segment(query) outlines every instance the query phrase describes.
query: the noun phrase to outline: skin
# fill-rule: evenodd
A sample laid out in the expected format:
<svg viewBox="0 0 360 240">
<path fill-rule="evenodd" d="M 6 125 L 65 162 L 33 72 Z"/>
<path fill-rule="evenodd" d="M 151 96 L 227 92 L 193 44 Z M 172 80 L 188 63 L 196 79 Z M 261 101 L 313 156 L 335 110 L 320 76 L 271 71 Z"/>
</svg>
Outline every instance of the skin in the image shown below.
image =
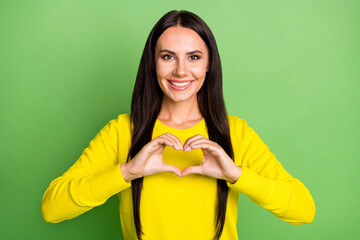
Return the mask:
<svg viewBox="0 0 360 240">
<path fill-rule="evenodd" d="M 155 62 L 158 82 L 160 87 L 164 93 L 160 113 L 158 117 L 163 123 L 171 125 L 178 125 L 173 127 L 180 128 L 188 122 L 192 125 L 203 118 L 198 107 L 197 99 L 196 95 L 204 83 L 209 62 L 207 46 L 196 32 L 190 29 L 182 27 L 170 27 L 159 37 L 155 49 Z M 183 91 L 176 91 L 169 84 L 168 80 L 183 81 L 193 80 L 190 87 Z"/>
<path fill-rule="evenodd" d="M 155 47 L 155 61 L 158 83 L 164 94 L 158 119 L 170 127 L 183 129 L 188 128 L 196 124 L 203 118 L 198 107 L 197 97 L 197 93 L 203 85 L 209 65 L 208 49 L 205 43 L 197 33 L 191 29 L 178 26 L 174 26 L 165 30 L 158 40 Z M 236 165 L 221 147 L 221 146 L 199 134 L 188 138 L 183 145 L 177 137 L 170 133 L 165 133 L 155 138 L 144 146 L 139 152 L 131 161 L 120 165 L 121 171 L 125 181 L 128 182 L 134 179 L 162 172 L 172 172 L 178 176 L 183 177 L 190 174 L 200 174 L 228 181 L 233 184 L 238 180 L 242 172 L 242 168 Z M 176 150 L 189 151 L 200 148 L 203 152 L 203 161 L 201 165 L 188 167 L 181 171 L 177 166 L 165 164 L 162 159 L 162 152 L 166 146 L 171 146 Z M 183 91 L 177 91 L 170 86 L 168 80 L 170 79 L 176 81 L 193 81 L 189 87 Z"/>
</svg>

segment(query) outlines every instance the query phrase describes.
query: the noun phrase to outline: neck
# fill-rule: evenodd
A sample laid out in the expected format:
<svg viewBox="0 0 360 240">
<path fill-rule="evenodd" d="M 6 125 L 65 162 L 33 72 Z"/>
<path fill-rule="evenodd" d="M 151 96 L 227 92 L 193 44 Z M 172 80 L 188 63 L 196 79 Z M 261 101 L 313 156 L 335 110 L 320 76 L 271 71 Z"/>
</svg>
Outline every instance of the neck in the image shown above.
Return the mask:
<svg viewBox="0 0 360 240">
<path fill-rule="evenodd" d="M 189 99 L 186 101 L 182 101 L 176 102 L 172 101 L 164 95 L 163 99 L 162 100 L 160 112 L 158 118 L 160 120 L 162 120 L 176 124 L 180 124 L 185 123 L 190 121 L 194 121 L 198 120 L 203 118 L 202 117 L 198 104 L 196 94 L 193 99 Z"/>
</svg>

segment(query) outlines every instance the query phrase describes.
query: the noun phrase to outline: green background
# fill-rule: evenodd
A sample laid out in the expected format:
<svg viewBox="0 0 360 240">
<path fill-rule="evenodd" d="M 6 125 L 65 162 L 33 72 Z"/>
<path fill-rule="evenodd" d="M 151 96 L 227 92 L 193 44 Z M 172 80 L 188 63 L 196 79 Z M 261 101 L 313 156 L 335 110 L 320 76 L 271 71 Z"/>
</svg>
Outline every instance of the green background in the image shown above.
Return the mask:
<svg viewBox="0 0 360 240">
<path fill-rule="evenodd" d="M 74 219 L 55 224 L 47 223 L 42 219 L 40 209 L 41 199 L 51 180 L 61 175 L 75 162 L 91 140 L 107 122 L 121 114 L 129 112 L 132 91 L 141 54 L 148 34 L 158 19 L 168 11 L 185 9 L 194 12 L 204 19 L 212 30 L 217 40 L 223 67 L 225 101 L 228 113 L 247 120 L 290 174 L 302 181 L 310 191 L 315 201 L 317 210 L 314 222 L 306 225 L 290 225 L 254 203 L 245 195 L 239 195 L 238 231 L 240 239 L 359 239 L 358 221 L 359 187 L 358 180 L 359 158 L 356 153 L 360 148 L 359 130 L 360 16 L 360 0 L 251 1 L 117 1 L 113 0 L 91 1 L 16 1 L 0 1 L 0 148 L 1 152 L 0 179 L 1 208 L 0 239 L 122 239 L 117 198 L 113 196 L 104 204 Z"/>
</svg>

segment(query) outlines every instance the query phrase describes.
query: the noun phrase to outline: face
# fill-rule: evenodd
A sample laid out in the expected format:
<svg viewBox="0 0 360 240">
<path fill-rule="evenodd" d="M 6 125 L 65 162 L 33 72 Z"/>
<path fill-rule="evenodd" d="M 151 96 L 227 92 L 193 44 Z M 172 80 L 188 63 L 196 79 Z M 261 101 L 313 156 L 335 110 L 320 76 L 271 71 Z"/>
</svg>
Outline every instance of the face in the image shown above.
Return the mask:
<svg viewBox="0 0 360 240">
<path fill-rule="evenodd" d="M 168 100 L 176 102 L 185 101 L 196 101 L 196 95 L 204 83 L 205 77 L 208 70 L 208 50 L 206 44 L 198 34 L 194 30 L 178 26 L 173 26 L 165 30 L 159 38 L 155 47 L 155 63 L 158 82 L 160 87 L 164 93 L 164 100 Z"/>
</svg>

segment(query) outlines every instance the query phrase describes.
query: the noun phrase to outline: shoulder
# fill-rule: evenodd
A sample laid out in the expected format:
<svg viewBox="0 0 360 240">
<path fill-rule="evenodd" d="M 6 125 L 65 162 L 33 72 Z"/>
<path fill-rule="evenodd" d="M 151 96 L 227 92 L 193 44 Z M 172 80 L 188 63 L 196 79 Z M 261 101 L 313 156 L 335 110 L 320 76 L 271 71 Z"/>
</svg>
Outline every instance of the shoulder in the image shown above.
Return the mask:
<svg viewBox="0 0 360 240">
<path fill-rule="evenodd" d="M 110 120 L 106 125 L 107 126 L 112 129 L 116 129 L 118 131 L 123 131 L 125 127 L 126 128 L 129 128 L 130 126 L 130 113 L 123 113 L 125 114 L 120 114 L 115 118 Z"/>
<path fill-rule="evenodd" d="M 233 115 L 229 115 L 227 116 L 230 130 L 230 132 L 236 132 L 243 131 L 248 127 L 247 122 L 246 120 L 238 117 L 238 116 Z"/>
<path fill-rule="evenodd" d="M 245 146 L 251 142 L 256 145 L 257 144 L 262 144 L 263 142 L 257 132 L 251 125 L 249 126 L 247 121 L 236 116 L 228 116 L 229 121 L 228 119 L 229 124 L 230 134 L 232 138 L 236 139 L 237 142 Z"/>
<path fill-rule="evenodd" d="M 248 124 L 247 120 L 240 118 L 236 116 L 226 116 L 228 117 L 229 129 L 231 137 L 236 139 L 237 141 L 242 142 L 246 140 L 247 139 L 251 139 L 257 134 L 254 129 L 250 126 Z"/>
<path fill-rule="evenodd" d="M 115 118 L 109 121 L 107 125 L 111 131 L 117 132 L 118 136 L 124 139 L 125 138 L 129 137 L 131 132 L 130 115 L 130 113 L 122 113 L 124 114 L 120 114 Z"/>
<path fill-rule="evenodd" d="M 120 114 L 115 118 L 111 119 L 108 123 L 110 125 L 120 125 L 125 124 L 130 122 L 130 113 L 123 113 L 125 114 Z"/>
<path fill-rule="evenodd" d="M 130 113 L 122 113 L 124 114 L 119 114 L 116 119 L 113 120 L 115 120 L 120 124 L 129 124 L 130 122 Z"/>
</svg>

